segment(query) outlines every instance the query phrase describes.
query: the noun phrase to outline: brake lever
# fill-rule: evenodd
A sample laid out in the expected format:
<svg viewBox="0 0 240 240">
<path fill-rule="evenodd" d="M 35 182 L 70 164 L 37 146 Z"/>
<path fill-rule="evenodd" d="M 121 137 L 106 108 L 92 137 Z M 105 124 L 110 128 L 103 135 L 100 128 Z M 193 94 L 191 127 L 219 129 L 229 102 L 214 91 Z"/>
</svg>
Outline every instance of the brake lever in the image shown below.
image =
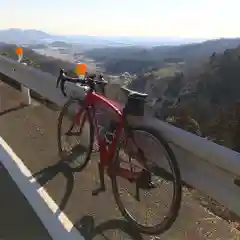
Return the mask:
<svg viewBox="0 0 240 240">
<path fill-rule="evenodd" d="M 57 89 L 61 80 L 61 76 L 59 76 L 57 80 L 56 87 Z"/>
<path fill-rule="evenodd" d="M 65 80 L 63 79 L 61 79 L 60 86 L 62 94 L 66 97 L 67 95 L 65 91 Z"/>
<path fill-rule="evenodd" d="M 57 88 L 58 88 L 60 83 L 60 88 L 63 95 L 66 97 L 67 95 L 65 91 L 64 85 L 65 87 L 65 81 L 67 80 L 63 79 L 62 74 L 63 76 L 64 70 L 62 69 L 60 69 L 60 74 L 57 80 L 56 87 Z"/>
</svg>

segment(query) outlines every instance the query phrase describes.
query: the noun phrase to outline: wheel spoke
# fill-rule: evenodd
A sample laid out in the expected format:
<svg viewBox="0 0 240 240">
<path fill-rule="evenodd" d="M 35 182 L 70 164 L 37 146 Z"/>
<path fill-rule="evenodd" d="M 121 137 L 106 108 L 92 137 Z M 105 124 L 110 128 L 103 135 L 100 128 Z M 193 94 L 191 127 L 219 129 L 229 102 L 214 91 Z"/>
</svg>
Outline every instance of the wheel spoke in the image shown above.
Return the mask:
<svg viewBox="0 0 240 240">
<path fill-rule="evenodd" d="M 59 153 L 61 157 L 65 162 L 67 161 L 71 167 L 75 170 L 82 170 L 87 164 L 90 158 L 90 155 L 92 151 L 93 141 L 93 128 L 91 123 L 89 119 L 89 116 L 86 111 L 82 111 L 80 119 L 77 119 L 78 111 L 73 110 L 76 109 L 83 108 L 79 104 L 79 99 L 70 99 L 65 105 L 62 110 L 59 117 L 58 132 L 58 141 Z M 90 127 L 90 132 L 85 128 Z M 83 136 L 84 133 L 85 135 L 88 131 L 88 136 Z M 86 143 L 87 140 L 84 140 L 88 138 L 88 142 Z"/>
<path fill-rule="evenodd" d="M 181 189 L 181 181 L 178 166 L 174 154 L 168 145 L 161 136 L 150 128 L 143 127 L 139 128 L 133 129 L 133 134 L 129 135 L 134 139 L 128 139 L 124 141 L 126 145 L 119 146 L 114 163 L 116 169 L 126 168 L 128 163 L 129 174 L 130 172 L 133 176 L 137 174 L 137 178 L 131 183 L 125 180 L 125 178 L 116 173 L 111 176 L 114 196 L 119 209 L 125 218 L 143 233 L 150 234 L 158 234 L 168 229 L 172 225 L 176 218 L 180 207 L 182 190 Z M 155 154 L 155 159 L 153 159 L 151 153 L 155 151 L 160 150 L 160 154 Z M 137 135 L 141 133 L 146 135 L 141 144 L 141 138 Z M 161 203 L 164 199 L 167 204 Z M 130 142 L 135 145 L 128 144 Z M 164 160 L 168 163 L 164 164 Z"/>
</svg>

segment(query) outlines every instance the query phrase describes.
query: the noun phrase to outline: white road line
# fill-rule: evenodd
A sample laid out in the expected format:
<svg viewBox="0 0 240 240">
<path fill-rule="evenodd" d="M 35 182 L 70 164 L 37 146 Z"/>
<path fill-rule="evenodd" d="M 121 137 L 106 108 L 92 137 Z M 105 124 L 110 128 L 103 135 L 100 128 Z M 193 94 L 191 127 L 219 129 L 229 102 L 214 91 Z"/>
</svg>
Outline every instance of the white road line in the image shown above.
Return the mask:
<svg viewBox="0 0 240 240">
<path fill-rule="evenodd" d="M 39 185 L 35 178 L 33 178 L 31 173 L 21 160 L 13 151 L 7 143 L 0 137 L 0 161 L 4 166 L 7 170 L 12 178 L 15 182 L 20 190 L 26 198 L 49 233 L 53 240 L 84 240 L 84 239 L 79 232 L 73 225 L 72 223 L 62 211 L 60 211 L 57 205 L 42 186 Z"/>
</svg>

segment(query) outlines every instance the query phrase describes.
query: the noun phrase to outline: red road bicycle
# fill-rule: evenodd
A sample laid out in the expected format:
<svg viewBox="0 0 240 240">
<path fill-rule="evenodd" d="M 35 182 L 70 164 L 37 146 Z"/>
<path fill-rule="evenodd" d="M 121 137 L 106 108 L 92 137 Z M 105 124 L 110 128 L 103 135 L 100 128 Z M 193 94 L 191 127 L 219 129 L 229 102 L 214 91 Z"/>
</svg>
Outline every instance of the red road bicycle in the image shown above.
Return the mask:
<svg viewBox="0 0 240 240">
<path fill-rule="evenodd" d="M 97 195 L 100 192 L 106 190 L 104 175 L 105 169 L 111 181 L 113 194 L 119 209 L 122 214 L 132 226 L 137 228 L 142 233 L 153 235 L 159 234 L 169 229 L 177 218 L 181 203 L 182 191 L 179 167 L 173 152 L 158 130 L 153 126 L 147 126 L 143 124 L 139 124 L 135 127 L 128 121 L 129 116 L 142 117 L 144 114 L 144 104 L 148 95 L 144 93 L 136 92 L 126 88 L 121 88 L 127 95 L 127 102 L 124 107 L 107 98 L 102 94 L 96 93 L 96 86 L 100 85 L 103 90 L 107 83 L 100 74 L 98 78 L 96 74 L 87 76 L 83 79 L 68 77 L 62 68 L 56 85 L 61 87 L 62 94 L 66 97 L 65 86 L 66 81 L 85 87 L 85 96 L 82 98 L 71 98 L 67 101 L 62 110 L 59 117 L 58 130 L 58 146 L 61 159 L 70 163 L 69 165 L 76 171 L 84 169 L 89 161 L 93 149 L 94 137 L 98 141 L 100 159 L 98 164 L 100 184 L 100 187 L 93 191 L 93 195 Z M 156 212 L 160 209 L 160 198 L 168 195 L 169 191 L 162 192 L 157 187 L 158 183 L 163 185 L 163 182 L 173 183 L 173 194 L 170 200 L 166 200 L 171 205 L 165 214 Z M 80 137 L 86 129 L 85 122 L 88 122 L 89 129 L 82 140 L 69 150 L 65 149 L 62 141 L 62 137 Z M 156 194 L 151 202 L 155 204 L 155 210 L 151 211 L 147 210 L 147 218 L 145 215 L 143 221 L 140 220 L 143 212 L 143 205 L 149 196 L 152 196 L 156 190 Z M 127 189 L 126 184 L 130 183 L 134 193 L 131 195 L 128 191 L 123 200 L 121 197 L 121 189 L 118 184 L 124 183 L 123 192 Z M 161 154 L 158 153 L 157 158 L 152 162 L 148 158 L 151 154 L 160 149 L 162 149 Z M 70 126 L 63 132 L 65 115 Z M 140 205 L 140 212 L 136 211 L 133 201 L 136 201 L 136 205 Z M 87 144 L 83 143 L 87 137 L 90 140 L 88 146 L 82 147 Z M 70 165 L 81 156 L 81 161 L 76 161 L 77 165 Z M 161 162 L 167 159 L 168 167 Z M 158 220 L 161 214 L 165 215 L 161 221 Z M 145 190 L 149 192 L 145 196 L 142 192 Z M 124 205 L 124 199 L 131 199 Z M 151 224 L 145 224 L 149 217 Z M 99 109 L 103 110 L 101 111 L 102 119 L 99 116 Z M 132 212 L 137 213 L 137 217 L 133 216 Z M 157 223 L 151 223 L 157 218 Z M 157 144 L 153 152 L 154 144 Z M 152 151 L 148 150 L 153 146 Z M 162 153 L 167 154 L 162 157 Z M 160 176 L 163 180 L 159 180 Z M 147 149 L 144 150 L 147 144 Z M 101 120 L 103 125 L 100 124 Z"/>
</svg>

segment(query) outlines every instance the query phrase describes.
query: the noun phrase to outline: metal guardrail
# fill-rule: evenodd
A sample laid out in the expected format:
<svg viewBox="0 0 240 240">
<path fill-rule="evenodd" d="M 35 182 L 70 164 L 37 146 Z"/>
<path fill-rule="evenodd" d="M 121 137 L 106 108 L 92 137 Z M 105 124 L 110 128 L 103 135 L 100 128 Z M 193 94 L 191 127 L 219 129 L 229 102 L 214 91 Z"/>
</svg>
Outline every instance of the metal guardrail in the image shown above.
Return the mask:
<svg viewBox="0 0 240 240">
<path fill-rule="evenodd" d="M 216 200 L 235 213 L 240 216 L 240 206 L 239 202 L 240 196 L 240 187 L 235 184 L 236 179 L 240 178 L 240 154 L 236 152 L 190 133 L 153 118 L 145 117 L 139 121 L 145 121 L 146 124 L 155 125 L 170 144 L 178 160 L 183 180 L 190 185 Z M 62 96 L 59 90 L 55 88 L 56 82 L 56 77 L 31 67 L 20 64 L 15 61 L 2 56 L 0 56 L 0 72 L 28 88 L 33 90 L 45 98 L 60 106 L 63 106 L 67 99 Z M 75 87 L 76 86 L 68 83 L 68 91 L 69 91 L 75 94 L 83 95 L 84 93 L 83 89 Z M 138 124 L 139 119 L 134 119 L 134 124 Z"/>
</svg>

